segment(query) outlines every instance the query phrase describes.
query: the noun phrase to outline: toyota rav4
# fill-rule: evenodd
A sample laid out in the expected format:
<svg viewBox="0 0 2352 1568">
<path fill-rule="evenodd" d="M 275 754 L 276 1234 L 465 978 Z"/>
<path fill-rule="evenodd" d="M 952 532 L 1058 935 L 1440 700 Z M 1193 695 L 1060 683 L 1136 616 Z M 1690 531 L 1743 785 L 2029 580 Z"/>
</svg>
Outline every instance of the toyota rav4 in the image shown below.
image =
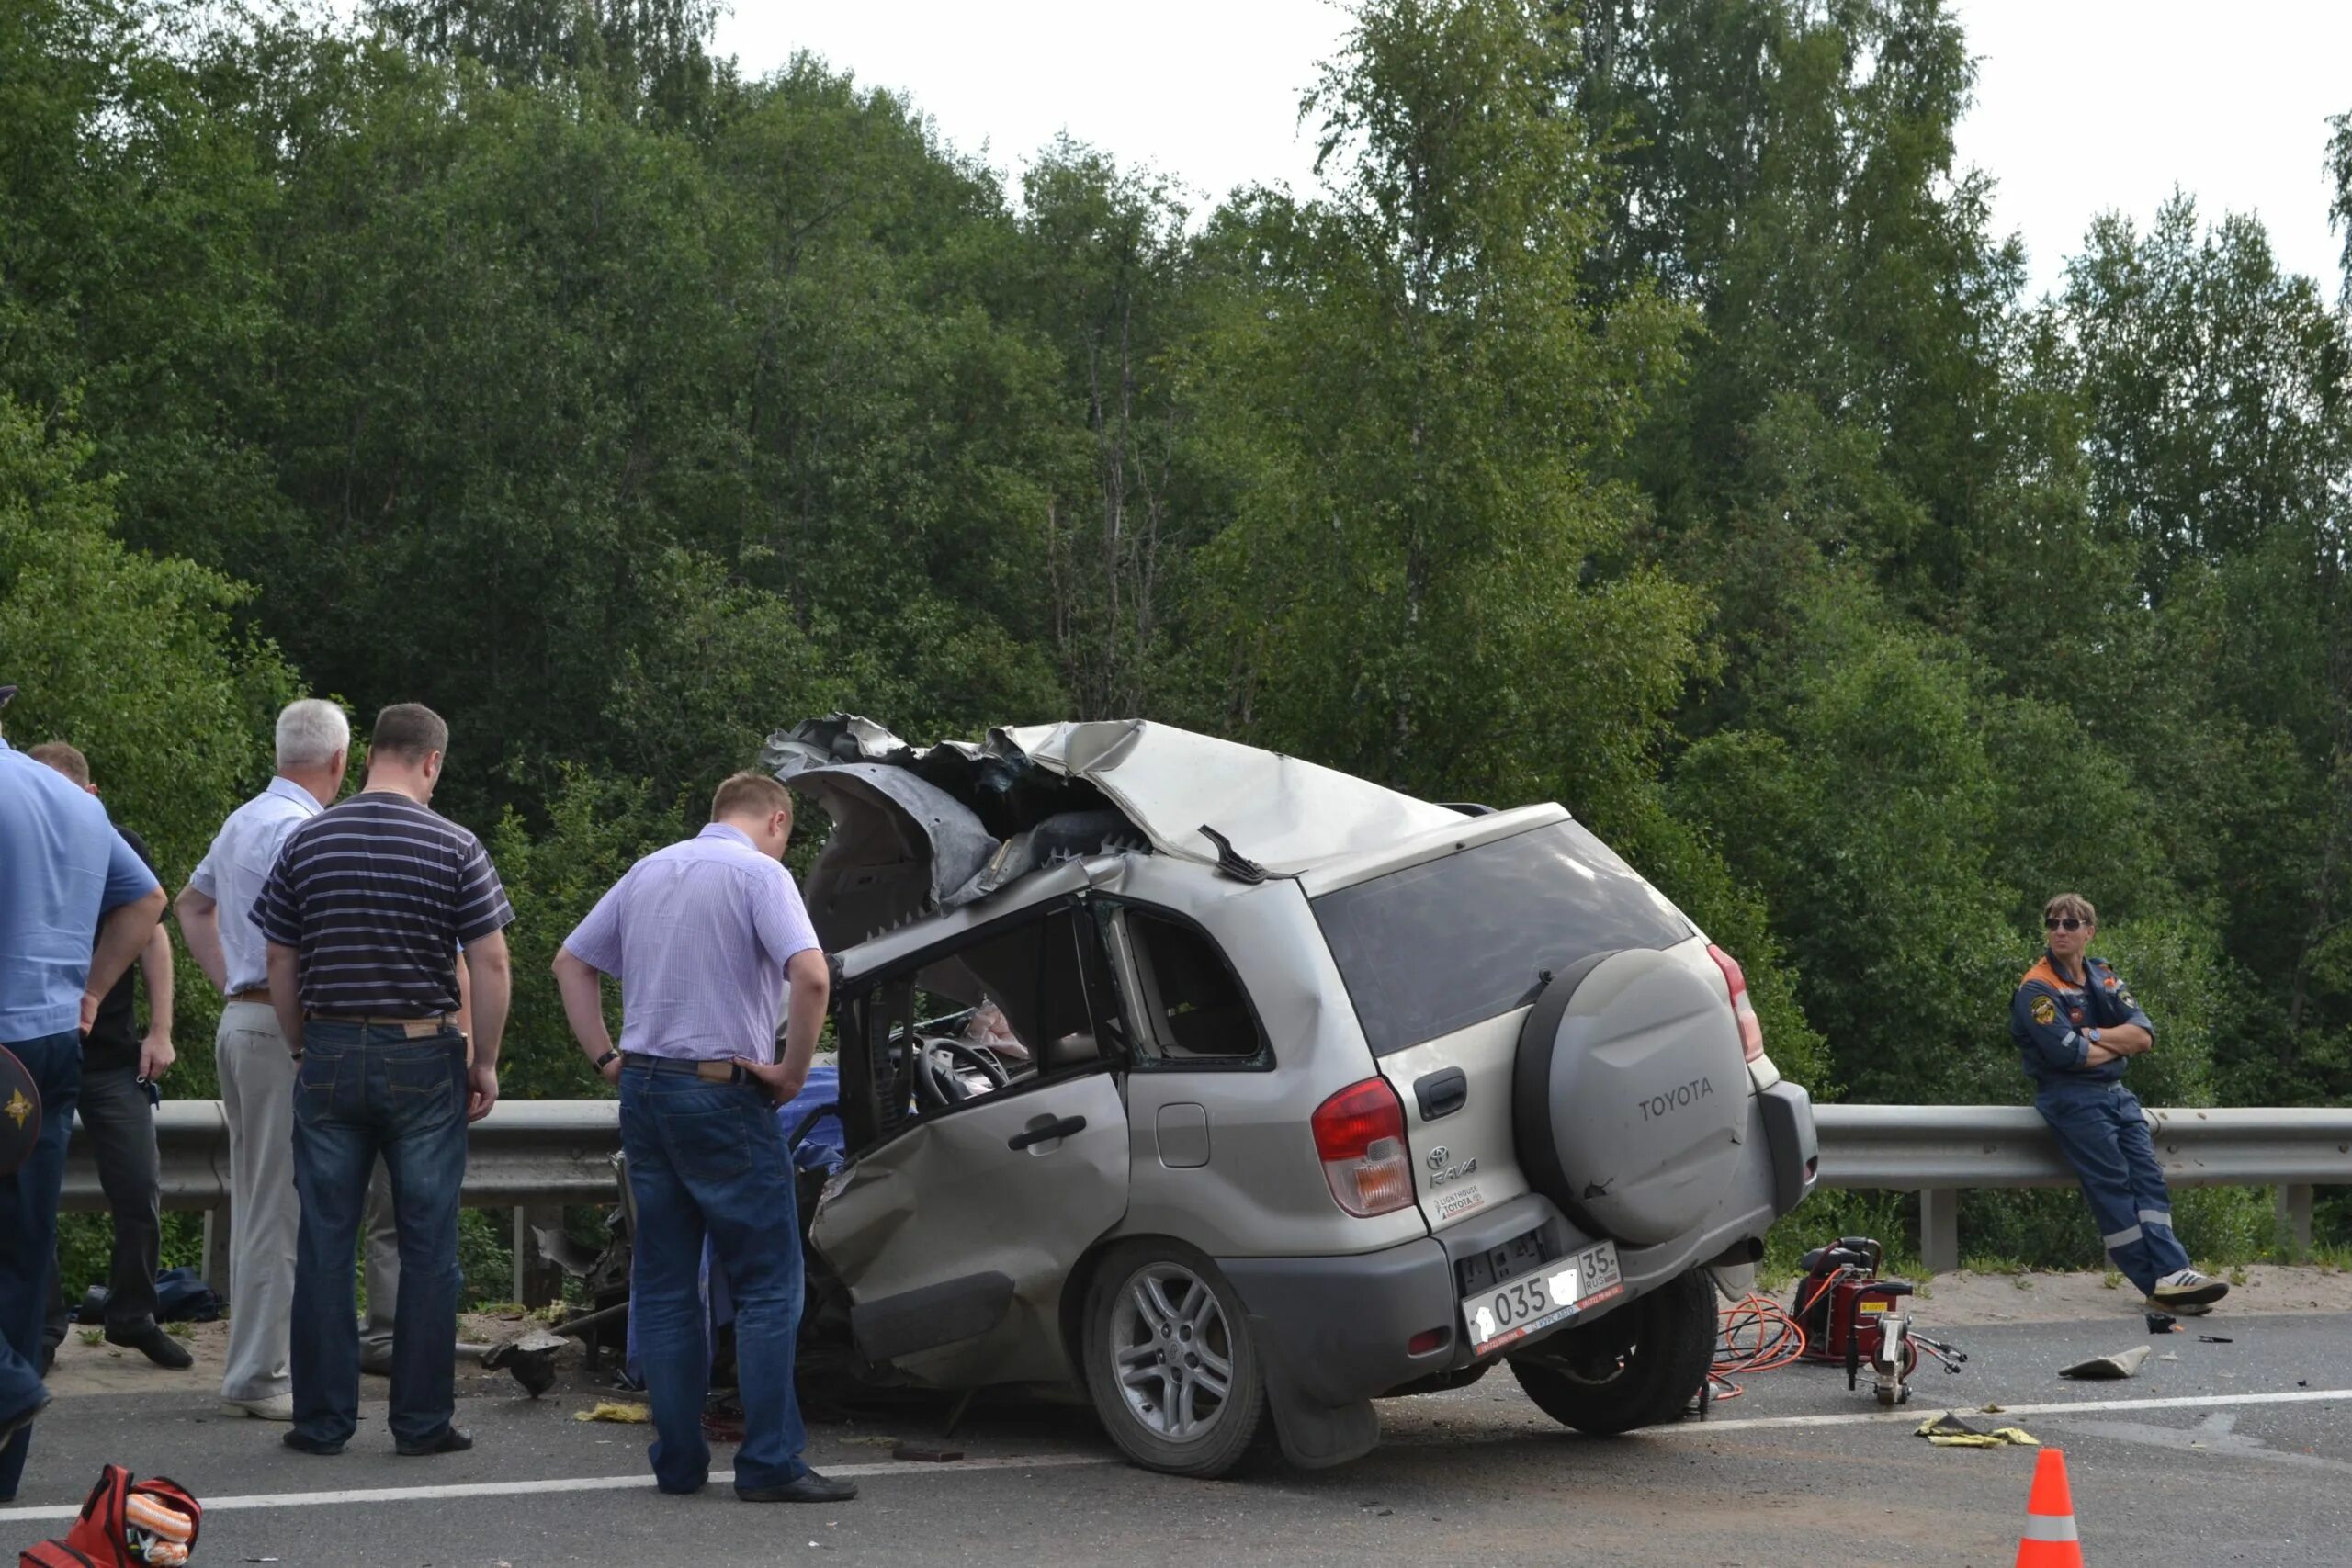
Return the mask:
<svg viewBox="0 0 2352 1568">
<path fill-rule="evenodd" d="M 805 885 L 812 919 L 833 960 L 844 1163 L 824 1183 L 808 1227 L 815 1275 L 832 1294 L 860 1376 L 953 1391 L 1006 1382 L 1080 1386 L 1125 1454 L 1151 1470 L 1213 1477 L 1268 1442 L 1305 1467 L 1344 1462 L 1377 1441 L 1375 1400 L 1461 1386 L 1503 1362 L 1543 1411 L 1581 1431 L 1608 1434 L 1674 1419 L 1702 1389 L 1716 1337 L 1710 1265 L 1755 1259 L 1768 1226 L 1812 1188 L 1817 1150 L 1808 1096 L 1775 1072 L 1736 962 L 1559 805 L 1498 810 L 1432 804 L 1292 759 L 1143 721 L 1001 728 L 981 742 L 912 749 L 869 721 L 836 716 L 772 738 L 766 761 L 834 824 Z"/>
</svg>

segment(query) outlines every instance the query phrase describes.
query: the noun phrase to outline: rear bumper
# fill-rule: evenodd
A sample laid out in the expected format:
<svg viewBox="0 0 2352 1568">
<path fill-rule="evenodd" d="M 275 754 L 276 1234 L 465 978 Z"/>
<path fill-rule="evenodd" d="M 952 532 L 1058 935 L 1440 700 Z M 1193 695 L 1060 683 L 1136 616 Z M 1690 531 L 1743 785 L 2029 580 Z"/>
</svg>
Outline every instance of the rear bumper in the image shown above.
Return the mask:
<svg viewBox="0 0 2352 1568">
<path fill-rule="evenodd" d="M 1320 1469 L 1359 1457 L 1377 1442 L 1378 1422 L 1370 1400 L 1387 1390 L 1446 1369 L 1456 1356 L 1458 1310 L 1446 1248 L 1426 1237 L 1374 1253 L 1335 1258 L 1219 1258 L 1216 1263 L 1241 1299 L 1251 1337 L 1263 1362 L 1281 1448 L 1293 1464 Z M 1442 1344 L 1416 1357 L 1408 1348 L 1415 1336 L 1432 1329 L 1444 1331 Z"/>
<path fill-rule="evenodd" d="M 1818 1140 L 1809 1093 L 1801 1086 L 1782 1080 L 1755 1095 L 1756 1113 L 1751 1123 L 1760 1122 L 1770 1152 L 1775 1216 L 1792 1212 L 1815 1187 L 1818 1173 Z"/>
<path fill-rule="evenodd" d="M 1242 1299 L 1261 1348 L 1299 1394 L 1324 1404 L 1338 1405 L 1366 1399 L 1447 1367 L 1454 1351 L 1459 1308 L 1446 1248 L 1427 1237 L 1380 1252 L 1340 1258 L 1218 1259 L 1218 1265 Z M 1431 1330 L 1442 1331 L 1442 1343 L 1418 1356 L 1408 1350 L 1414 1337 Z"/>
<path fill-rule="evenodd" d="M 1252 1336 L 1264 1361 L 1284 1450 L 1296 1464 L 1336 1464 L 1369 1450 L 1378 1434 L 1369 1401 L 1473 1361 L 1462 1330 L 1455 1264 L 1532 1230 L 1543 1230 L 1552 1257 L 1563 1257 L 1596 1241 L 1541 1194 L 1529 1193 L 1479 1213 L 1433 1235 L 1373 1253 L 1343 1257 L 1218 1258 L 1217 1265 L 1241 1298 Z M 1667 1245 L 1620 1248 L 1627 1302 L 1763 1233 L 1810 1191 L 1817 1178 L 1818 1146 L 1808 1094 L 1785 1080 L 1752 1096 L 1742 1167 L 1722 1201 L 1703 1224 Z M 1441 1343 L 1417 1355 L 1408 1348 L 1416 1336 L 1441 1330 Z M 1556 1329 L 1510 1346 L 1516 1352 Z"/>
</svg>

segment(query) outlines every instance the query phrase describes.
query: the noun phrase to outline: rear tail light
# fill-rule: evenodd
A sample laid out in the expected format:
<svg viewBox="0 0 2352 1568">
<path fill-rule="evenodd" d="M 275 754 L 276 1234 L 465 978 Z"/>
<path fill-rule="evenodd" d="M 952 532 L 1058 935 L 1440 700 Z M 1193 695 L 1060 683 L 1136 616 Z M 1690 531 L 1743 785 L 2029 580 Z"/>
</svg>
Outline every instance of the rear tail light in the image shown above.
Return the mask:
<svg viewBox="0 0 2352 1568">
<path fill-rule="evenodd" d="M 1763 1033 L 1760 1022 L 1751 1002 L 1741 968 L 1736 960 L 1720 947 L 1710 944 L 1706 950 L 1725 977 L 1745 1059 L 1752 1064 L 1764 1056 Z"/>
<path fill-rule="evenodd" d="M 1409 1206 L 1413 1201 L 1413 1183 L 1401 1103 L 1385 1078 L 1372 1077 L 1342 1089 L 1323 1102 L 1312 1115 L 1310 1128 L 1333 1198 L 1348 1213 L 1367 1218 Z"/>
</svg>

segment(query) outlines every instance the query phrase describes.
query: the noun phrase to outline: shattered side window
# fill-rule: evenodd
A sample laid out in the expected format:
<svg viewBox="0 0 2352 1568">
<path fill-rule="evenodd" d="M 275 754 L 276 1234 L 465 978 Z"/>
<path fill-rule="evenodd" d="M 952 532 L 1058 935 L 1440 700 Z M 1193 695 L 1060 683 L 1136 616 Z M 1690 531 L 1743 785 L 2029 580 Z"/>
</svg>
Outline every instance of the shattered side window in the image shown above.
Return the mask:
<svg viewBox="0 0 2352 1568">
<path fill-rule="evenodd" d="M 886 1142 L 927 1116 L 959 1108 L 963 1100 L 989 1094 L 1019 1093 L 1035 1083 L 1127 1062 L 1130 1052 L 1101 934 L 1090 911 L 1069 903 L 1024 912 L 965 940 L 924 953 L 911 970 L 900 969 L 842 998 L 838 1018 L 843 1126 L 853 1150 Z"/>
<path fill-rule="evenodd" d="M 1136 1010 L 1148 1034 L 1136 1056 L 1138 1066 L 1176 1067 L 1193 1065 L 1251 1066 L 1271 1064 L 1264 1037 L 1239 978 L 1208 936 L 1191 925 L 1132 906 L 1120 911 L 1119 918 L 1133 967 Z"/>
<path fill-rule="evenodd" d="M 956 963 L 974 987 L 963 998 L 999 1009 L 1011 1037 L 1041 1075 L 1093 1065 L 1106 1057 L 1104 1033 L 1091 1004 L 1088 973 L 1102 967 L 1093 925 L 1082 909 L 1069 905 L 956 953 Z"/>
</svg>

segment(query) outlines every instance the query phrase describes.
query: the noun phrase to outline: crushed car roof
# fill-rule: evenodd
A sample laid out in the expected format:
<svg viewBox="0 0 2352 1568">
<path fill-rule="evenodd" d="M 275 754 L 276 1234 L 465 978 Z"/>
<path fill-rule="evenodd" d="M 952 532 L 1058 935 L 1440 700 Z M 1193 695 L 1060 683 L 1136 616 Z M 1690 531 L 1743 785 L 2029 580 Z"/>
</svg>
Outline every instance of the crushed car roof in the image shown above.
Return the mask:
<svg viewBox="0 0 2352 1568">
<path fill-rule="evenodd" d="M 762 761 L 780 780 L 822 803 L 835 826 L 806 889 L 820 937 L 831 948 L 978 899 L 1044 865 L 1105 852 L 1142 850 L 1226 868 L 1238 874 L 1291 874 L 1462 820 L 1459 812 L 1295 758 L 1143 719 L 1073 722 L 992 728 L 980 743 L 951 741 L 917 749 L 871 719 L 838 713 L 770 736 Z"/>
</svg>

